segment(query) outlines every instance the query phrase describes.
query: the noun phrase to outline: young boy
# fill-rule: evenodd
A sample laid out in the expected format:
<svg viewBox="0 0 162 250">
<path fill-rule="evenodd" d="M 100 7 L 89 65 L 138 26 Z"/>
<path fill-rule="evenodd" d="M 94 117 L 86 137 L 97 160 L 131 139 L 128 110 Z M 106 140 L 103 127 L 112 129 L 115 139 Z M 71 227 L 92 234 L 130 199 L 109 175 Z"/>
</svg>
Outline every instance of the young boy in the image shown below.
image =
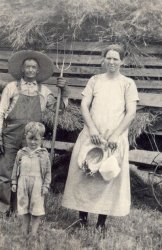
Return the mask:
<svg viewBox="0 0 162 250">
<path fill-rule="evenodd" d="M 26 236 L 29 232 L 30 223 L 32 223 L 31 235 L 35 236 L 37 232 L 40 222 L 40 216 L 45 215 L 44 202 L 44 198 L 48 191 L 51 180 L 51 166 L 47 150 L 45 148 L 41 148 L 41 144 L 45 129 L 44 125 L 38 122 L 29 122 L 25 128 L 25 132 L 27 147 L 22 148 L 18 151 L 13 170 L 12 175 L 12 191 L 16 192 L 17 189 L 17 204 L 18 214 L 23 216 L 23 232 Z"/>
</svg>

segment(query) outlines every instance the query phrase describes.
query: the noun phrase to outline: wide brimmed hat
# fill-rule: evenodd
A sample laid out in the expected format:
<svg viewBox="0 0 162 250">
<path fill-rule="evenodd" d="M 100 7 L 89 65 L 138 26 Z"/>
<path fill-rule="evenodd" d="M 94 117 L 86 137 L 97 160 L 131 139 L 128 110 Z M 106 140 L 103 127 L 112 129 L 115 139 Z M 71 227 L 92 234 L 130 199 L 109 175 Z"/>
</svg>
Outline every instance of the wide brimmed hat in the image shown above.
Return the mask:
<svg viewBox="0 0 162 250">
<path fill-rule="evenodd" d="M 36 78 L 37 82 L 42 82 L 46 80 L 50 77 L 52 76 L 54 70 L 53 69 L 53 63 L 51 59 L 46 55 L 40 52 L 31 50 L 21 50 L 23 51 L 19 51 L 12 55 L 10 59 L 9 60 L 9 64 L 8 66 L 9 72 L 16 80 L 20 80 L 22 77 L 22 66 L 25 60 L 29 59 L 33 59 L 36 60 L 39 65 L 39 71 Z"/>
<path fill-rule="evenodd" d="M 102 161 L 107 155 L 106 151 L 104 151 L 103 147 L 97 146 L 93 144 L 91 142 L 87 142 L 83 144 L 80 150 L 78 157 L 78 164 L 81 169 L 83 165 L 84 164 L 86 163 L 90 171 L 94 173 L 98 171 L 100 167 Z"/>
<path fill-rule="evenodd" d="M 83 169 L 85 165 L 86 165 L 91 173 L 95 173 L 99 172 L 104 180 L 109 182 L 110 181 L 114 178 L 117 177 L 121 170 L 118 163 L 118 159 L 117 155 L 119 154 L 111 154 L 109 150 L 105 150 L 104 147 L 105 146 L 101 144 L 101 146 L 97 146 L 93 144 L 89 141 L 85 141 L 82 145 L 80 149 L 80 151 L 78 155 L 78 162 L 79 168 Z"/>
</svg>

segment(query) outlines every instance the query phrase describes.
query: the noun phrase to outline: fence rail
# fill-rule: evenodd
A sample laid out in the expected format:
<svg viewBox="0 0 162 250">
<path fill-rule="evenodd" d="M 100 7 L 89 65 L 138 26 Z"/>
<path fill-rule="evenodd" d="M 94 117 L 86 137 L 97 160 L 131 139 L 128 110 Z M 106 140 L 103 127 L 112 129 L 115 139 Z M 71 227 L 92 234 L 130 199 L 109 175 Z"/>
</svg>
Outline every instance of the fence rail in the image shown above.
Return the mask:
<svg viewBox="0 0 162 250">
<path fill-rule="evenodd" d="M 162 108 L 162 44 L 157 46 L 150 46 L 144 47 L 140 46 L 136 49 L 132 48 L 132 54 L 126 57 L 124 61 L 122 66 L 121 71 L 124 75 L 128 76 L 135 80 L 135 82 L 139 91 L 140 102 L 138 103 L 139 108 L 144 106 L 149 107 Z M 70 99 L 81 100 L 81 93 L 86 84 L 88 80 L 92 75 L 102 73 L 103 71 L 101 54 L 103 49 L 107 46 L 107 44 L 101 43 L 93 43 L 85 42 L 83 43 L 77 42 L 73 44 L 73 54 L 71 58 L 71 48 L 70 44 L 66 44 L 67 49 L 65 53 L 66 63 L 69 63 L 70 59 L 72 64 L 68 71 L 66 71 L 65 76 L 67 80 L 70 90 Z M 12 81 L 14 79 L 8 73 L 8 58 L 15 52 L 5 48 L 0 48 L 0 93 L 8 82 Z M 57 49 L 53 48 L 52 50 L 46 52 L 53 61 L 54 65 L 54 72 L 53 76 L 43 83 L 51 89 L 55 96 L 57 96 L 56 78 L 59 74 L 59 70 L 56 68 L 55 63 L 57 55 Z M 59 46 L 59 62 L 61 63 L 63 56 L 63 47 Z M 58 147 L 62 148 L 62 144 L 58 143 Z M 69 149 L 69 144 L 65 146 Z"/>
</svg>

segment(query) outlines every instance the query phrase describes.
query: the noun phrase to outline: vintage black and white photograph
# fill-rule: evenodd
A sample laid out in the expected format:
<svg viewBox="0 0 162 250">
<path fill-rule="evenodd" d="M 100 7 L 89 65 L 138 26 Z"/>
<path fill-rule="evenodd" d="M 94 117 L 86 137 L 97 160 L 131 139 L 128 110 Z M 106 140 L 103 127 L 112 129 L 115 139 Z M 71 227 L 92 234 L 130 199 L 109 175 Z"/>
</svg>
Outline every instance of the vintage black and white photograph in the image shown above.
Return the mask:
<svg viewBox="0 0 162 250">
<path fill-rule="evenodd" d="M 162 245 L 162 4 L 161 0 L 0 0 L 0 250 L 162 250 Z"/>
</svg>

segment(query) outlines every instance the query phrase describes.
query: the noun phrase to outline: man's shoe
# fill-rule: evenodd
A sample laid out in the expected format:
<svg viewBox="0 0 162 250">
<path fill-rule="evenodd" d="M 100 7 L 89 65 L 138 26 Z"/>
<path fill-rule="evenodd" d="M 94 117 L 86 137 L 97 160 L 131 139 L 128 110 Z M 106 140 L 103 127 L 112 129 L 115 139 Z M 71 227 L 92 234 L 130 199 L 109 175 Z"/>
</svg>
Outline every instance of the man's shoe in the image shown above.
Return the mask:
<svg viewBox="0 0 162 250">
<path fill-rule="evenodd" d="M 12 216 L 12 213 L 11 209 L 8 209 L 5 213 L 6 217 L 8 217 L 8 218 Z"/>
</svg>

